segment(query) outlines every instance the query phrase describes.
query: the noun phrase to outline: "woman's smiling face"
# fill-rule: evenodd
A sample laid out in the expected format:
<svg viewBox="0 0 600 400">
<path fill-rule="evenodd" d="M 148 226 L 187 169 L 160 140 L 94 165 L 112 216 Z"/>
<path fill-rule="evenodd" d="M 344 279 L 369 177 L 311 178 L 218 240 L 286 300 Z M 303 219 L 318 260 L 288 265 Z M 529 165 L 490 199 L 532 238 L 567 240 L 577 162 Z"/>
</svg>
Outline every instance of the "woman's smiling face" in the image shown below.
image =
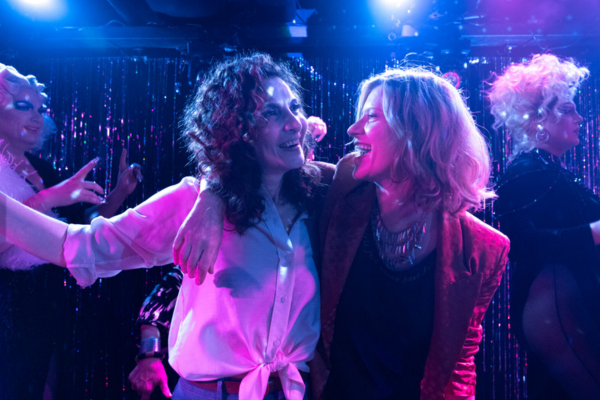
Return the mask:
<svg viewBox="0 0 600 400">
<path fill-rule="evenodd" d="M 354 138 L 355 148 L 359 152 L 354 161 L 355 167 L 353 175 L 355 179 L 375 182 L 382 185 L 387 181 L 391 180 L 391 168 L 397 158 L 399 139 L 386 120 L 383 110 L 383 86 L 377 86 L 369 94 L 363 106 L 362 113 L 359 120 L 348 129 L 348 134 Z"/>
<path fill-rule="evenodd" d="M 305 160 L 302 146 L 305 132 L 302 128 L 301 102 L 295 95 L 287 84 L 281 78 L 269 78 L 264 83 L 264 103 L 257 112 L 266 119 L 266 125 L 258 130 L 254 144 L 258 158 L 264 172 L 268 174 L 279 173 L 284 174 L 290 170 L 302 167 Z"/>
<path fill-rule="evenodd" d="M 36 89 L 23 85 L 17 94 L 13 95 L 13 101 L 5 106 L 0 108 L 0 138 L 15 148 L 21 148 L 26 151 L 36 146 L 38 142 L 40 134 L 44 125 L 44 120 L 42 116 L 45 110 L 43 97 L 37 93 Z"/>
</svg>

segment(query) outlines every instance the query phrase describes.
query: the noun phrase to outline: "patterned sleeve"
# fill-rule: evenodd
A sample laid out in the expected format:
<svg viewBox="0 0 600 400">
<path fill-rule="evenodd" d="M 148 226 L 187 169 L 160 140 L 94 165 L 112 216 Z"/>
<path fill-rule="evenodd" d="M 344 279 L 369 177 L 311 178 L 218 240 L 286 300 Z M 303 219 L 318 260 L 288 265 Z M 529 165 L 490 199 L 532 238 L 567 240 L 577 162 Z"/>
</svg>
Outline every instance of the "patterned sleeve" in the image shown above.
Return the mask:
<svg viewBox="0 0 600 400">
<path fill-rule="evenodd" d="M 176 300 L 180 289 L 183 277 L 183 273 L 178 266 L 174 266 L 171 271 L 167 273 L 146 298 L 142 306 L 136 322 L 136 330 L 138 333 L 142 325 L 153 325 L 159 329 L 161 336 L 162 348 L 166 347 L 167 340 Z"/>
</svg>

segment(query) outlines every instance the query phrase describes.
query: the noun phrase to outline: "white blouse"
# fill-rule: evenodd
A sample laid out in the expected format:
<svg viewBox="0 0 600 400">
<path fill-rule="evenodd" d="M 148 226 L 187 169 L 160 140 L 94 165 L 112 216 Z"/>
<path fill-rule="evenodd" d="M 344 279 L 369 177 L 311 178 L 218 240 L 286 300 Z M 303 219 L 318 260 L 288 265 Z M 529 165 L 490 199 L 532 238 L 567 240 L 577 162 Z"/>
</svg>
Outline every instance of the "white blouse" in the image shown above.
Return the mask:
<svg viewBox="0 0 600 400">
<path fill-rule="evenodd" d="M 177 301 L 169 336 L 169 363 L 184 379 L 205 381 L 247 373 L 241 382 L 240 395 L 241 400 L 263 398 L 271 372 L 278 372 L 287 400 L 303 399 L 305 387 L 299 371 L 309 372 L 307 362 L 313 358 L 320 331 L 320 303 L 317 274 L 308 233 L 306 213 L 302 215 L 287 234 L 275 205 L 264 187 L 265 209 L 261 222 L 240 236 L 229 223 L 224 228 L 222 244 L 212 275 L 208 274 L 203 284 L 199 287 L 186 274 Z M 95 218 L 90 225 L 69 225 L 64 251 L 68 268 L 81 286 L 91 285 L 97 278 L 114 276 L 121 270 L 150 267 L 172 263 L 172 245 L 177 232 L 193 206 L 199 189 L 198 181 L 185 177 L 181 182 L 158 193 L 137 207 L 110 219 Z"/>
</svg>

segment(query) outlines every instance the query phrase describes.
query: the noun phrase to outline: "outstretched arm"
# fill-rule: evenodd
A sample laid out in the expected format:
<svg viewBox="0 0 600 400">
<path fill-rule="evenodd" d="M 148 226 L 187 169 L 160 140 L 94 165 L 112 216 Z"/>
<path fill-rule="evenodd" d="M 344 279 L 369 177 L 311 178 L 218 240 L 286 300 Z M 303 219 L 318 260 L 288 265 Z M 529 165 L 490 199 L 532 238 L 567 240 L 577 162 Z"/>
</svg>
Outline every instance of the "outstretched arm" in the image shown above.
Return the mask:
<svg viewBox="0 0 600 400">
<path fill-rule="evenodd" d="M 67 225 L 43 215 L 5 196 L 0 193 L 0 233 L 17 246 L 38 257 L 61 266 L 67 266 L 80 285 L 87 286 L 93 283 L 96 278 L 114 276 L 121 270 L 140 268 L 147 268 L 172 262 L 172 244 L 177 231 L 190 211 L 198 194 L 198 186 L 195 180 L 186 177 L 182 182 L 158 193 L 137 207 L 110 219 L 97 218 L 89 225 Z"/>
<path fill-rule="evenodd" d="M 66 264 L 63 252 L 63 247 L 66 237 L 68 225 L 62 222 L 52 218 L 22 204 L 0 192 L 0 234 L 6 237 L 9 241 L 31 254 L 50 263 L 65 267 Z"/>
</svg>

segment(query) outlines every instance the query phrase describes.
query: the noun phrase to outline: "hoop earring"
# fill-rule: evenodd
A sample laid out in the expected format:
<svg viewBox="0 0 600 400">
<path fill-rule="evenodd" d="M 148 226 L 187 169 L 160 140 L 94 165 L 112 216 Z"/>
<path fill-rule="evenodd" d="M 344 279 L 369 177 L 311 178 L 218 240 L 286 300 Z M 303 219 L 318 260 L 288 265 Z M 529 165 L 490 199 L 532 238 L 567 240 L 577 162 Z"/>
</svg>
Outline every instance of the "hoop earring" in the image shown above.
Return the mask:
<svg viewBox="0 0 600 400">
<path fill-rule="evenodd" d="M 542 125 L 538 125 L 538 130 L 537 130 L 535 138 L 537 142 L 545 142 L 549 139 L 549 135 L 547 131 L 544 129 Z"/>
</svg>

